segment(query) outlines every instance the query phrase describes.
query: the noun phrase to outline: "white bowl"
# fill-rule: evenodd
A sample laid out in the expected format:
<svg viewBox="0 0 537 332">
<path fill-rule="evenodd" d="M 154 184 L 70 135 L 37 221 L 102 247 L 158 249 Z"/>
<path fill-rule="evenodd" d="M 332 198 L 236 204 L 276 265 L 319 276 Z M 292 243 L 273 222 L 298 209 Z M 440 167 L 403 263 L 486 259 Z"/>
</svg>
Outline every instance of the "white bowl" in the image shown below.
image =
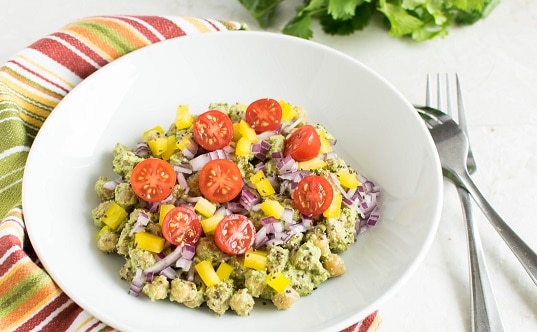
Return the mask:
<svg viewBox="0 0 537 332">
<path fill-rule="evenodd" d="M 271 331 L 275 329 L 316 331 L 342 329 L 365 317 L 393 294 L 414 271 L 423 258 L 434 237 L 441 209 L 442 193 L 441 170 L 433 142 L 410 103 L 384 79 L 353 58 L 317 43 L 283 35 L 259 32 L 220 32 L 181 37 L 144 48 L 114 61 L 85 80 L 66 96 L 41 129 L 30 152 L 24 179 L 23 202 L 28 233 L 38 255 L 54 280 L 79 305 L 109 325 L 124 331 L 176 330 L 185 327 L 211 331 Z M 177 104 L 190 104 L 192 110 L 206 108 L 210 102 L 248 102 L 262 97 L 284 99 L 307 110 L 310 122 L 322 124 L 337 137 L 337 152 L 362 174 L 374 180 L 383 190 L 381 222 L 365 233 L 343 256 L 347 266 L 346 274 L 328 281 L 286 311 L 278 311 L 271 305 L 258 304 L 247 318 L 228 313 L 220 317 L 206 310 L 193 310 L 168 301 L 151 302 L 143 297 L 136 298 L 127 294 L 128 284 L 117 275 L 122 262 L 120 258 L 104 254 L 96 249 L 94 237 L 97 230 L 92 224 L 90 213 L 98 202 L 92 186 L 99 175 L 113 176 L 111 168 L 111 150 L 115 143 L 133 144 L 148 126 L 167 125 L 173 121 Z"/>
</svg>

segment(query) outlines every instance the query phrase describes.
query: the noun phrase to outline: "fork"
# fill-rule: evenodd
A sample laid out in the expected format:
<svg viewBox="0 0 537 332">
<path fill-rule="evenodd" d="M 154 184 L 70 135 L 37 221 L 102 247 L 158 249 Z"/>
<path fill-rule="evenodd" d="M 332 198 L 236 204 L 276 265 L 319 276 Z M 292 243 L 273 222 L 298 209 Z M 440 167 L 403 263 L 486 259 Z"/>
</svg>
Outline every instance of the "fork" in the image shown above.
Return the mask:
<svg viewBox="0 0 537 332">
<path fill-rule="evenodd" d="M 452 181 L 459 187 L 461 187 L 468 191 L 489 221 L 520 262 L 534 283 L 537 284 L 537 255 L 511 228 L 494 209 L 490 203 L 485 198 L 471 178 L 466 167 L 466 162 L 468 157 L 469 145 L 468 139 L 458 124 L 447 114 L 433 108 L 427 107 L 423 107 L 418 110 L 422 118 L 428 126 L 430 133 L 435 143 L 442 167 L 444 175 Z"/>
<path fill-rule="evenodd" d="M 472 316 L 471 314 L 472 331 L 478 332 L 491 331 L 503 331 L 504 329 L 488 275 L 483 251 L 476 224 L 474 222 L 470 197 L 467 191 L 457 186 L 457 192 L 461 202 L 463 214 L 466 222 L 469 256 L 471 299 Z M 468 136 L 459 78 L 456 74 L 456 89 L 458 118 L 459 124 L 463 132 Z M 452 116 L 449 78 L 446 74 L 445 83 L 446 97 L 447 101 L 446 106 L 446 111 L 449 116 Z M 470 174 L 476 171 L 477 166 L 469 144 L 468 156 L 466 166 Z M 441 110 L 442 108 L 440 76 L 437 74 L 437 109 Z M 426 107 L 432 107 L 429 75 L 427 75 L 426 98 Z"/>
</svg>

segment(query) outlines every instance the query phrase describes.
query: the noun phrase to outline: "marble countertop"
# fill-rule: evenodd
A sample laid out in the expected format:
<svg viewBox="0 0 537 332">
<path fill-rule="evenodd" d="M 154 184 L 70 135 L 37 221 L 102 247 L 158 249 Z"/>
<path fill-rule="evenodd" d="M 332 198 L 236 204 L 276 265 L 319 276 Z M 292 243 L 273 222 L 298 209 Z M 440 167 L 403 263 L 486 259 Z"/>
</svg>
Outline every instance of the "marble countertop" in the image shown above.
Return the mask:
<svg viewBox="0 0 537 332">
<path fill-rule="evenodd" d="M 531 0 L 510 0 L 501 2 L 488 18 L 470 27 L 451 28 L 448 37 L 422 43 L 390 38 L 381 22 L 373 22 L 364 30 L 350 36 L 340 37 L 326 35 L 315 25 L 313 40 L 341 51 L 359 60 L 386 78 L 413 103 L 424 102 L 425 78 L 427 73 L 458 73 L 462 84 L 471 140 L 478 166 L 474 179 L 498 212 L 533 249 L 537 251 L 537 223 L 534 215 L 537 193 L 537 3 Z M 470 298 L 466 236 L 465 227 L 455 190 L 449 182 L 445 182 L 445 194 L 442 218 L 434 243 L 419 268 L 397 293 L 379 308 L 383 319 L 379 331 L 470 331 Z M 184 15 L 236 20 L 247 23 L 251 30 L 259 30 L 258 25 L 237 0 L 112 0 L 75 1 L 71 0 L 17 0 L 3 6 L 0 16 L 0 63 L 4 63 L 14 54 L 36 40 L 60 28 L 72 20 L 88 16 L 109 14 Z M 475 214 L 483 244 L 490 276 L 506 331 L 537 331 L 537 288 L 499 236 L 476 208 Z M 301 0 L 286 0 L 281 6 L 270 31 L 279 32 Z"/>
</svg>

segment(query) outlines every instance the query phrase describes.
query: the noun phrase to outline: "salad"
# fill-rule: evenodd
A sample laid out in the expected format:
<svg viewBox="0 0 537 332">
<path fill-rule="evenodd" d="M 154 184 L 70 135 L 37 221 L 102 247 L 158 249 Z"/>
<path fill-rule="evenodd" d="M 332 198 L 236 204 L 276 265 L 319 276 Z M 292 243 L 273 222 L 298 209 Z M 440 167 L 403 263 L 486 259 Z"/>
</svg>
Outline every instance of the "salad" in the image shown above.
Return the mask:
<svg viewBox="0 0 537 332">
<path fill-rule="evenodd" d="M 198 115 L 191 114 L 188 105 L 178 105 L 174 121 L 166 131 L 159 125 L 145 131 L 137 144 L 130 147 L 117 143 L 113 149 L 113 170 L 117 178 L 99 177 L 94 186 L 100 202 L 92 211 L 93 224 L 100 229 L 95 237 L 98 250 L 123 256 L 125 262 L 118 274 L 130 284 L 129 293 L 135 296 L 148 296 L 152 301 L 169 300 L 193 308 L 206 306 L 220 316 L 230 309 L 240 316 L 249 315 L 257 299 L 271 301 L 278 310 L 289 309 L 300 297 L 308 295 L 322 283 L 345 272 L 345 263 L 340 255 L 356 241 L 356 237 L 379 220 L 378 198 L 379 188 L 338 157 L 333 148 L 337 140 L 320 125 L 307 124 L 304 109 L 285 102 L 264 97 L 247 105 L 216 103 Z"/>
</svg>

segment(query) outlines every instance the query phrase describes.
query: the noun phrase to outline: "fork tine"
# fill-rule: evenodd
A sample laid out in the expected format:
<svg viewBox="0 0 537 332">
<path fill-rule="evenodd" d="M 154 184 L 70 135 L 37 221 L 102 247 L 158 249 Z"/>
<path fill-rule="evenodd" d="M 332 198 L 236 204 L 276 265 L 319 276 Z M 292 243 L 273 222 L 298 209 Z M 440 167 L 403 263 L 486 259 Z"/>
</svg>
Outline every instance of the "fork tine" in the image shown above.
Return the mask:
<svg viewBox="0 0 537 332">
<path fill-rule="evenodd" d="M 431 95 L 430 80 L 430 76 L 431 75 L 427 74 L 426 81 L 426 99 L 425 104 L 427 107 L 431 107 Z"/>
<path fill-rule="evenodd" d="M 441 85 L 440 80 L 440 75 L 441 74 L 437 73 L 437 106 L 436 108 L 440 110 L 442 109 Z"/>
<path fill-rule="evenodd" d="M 458 121 L 460 126 L 462 130 L 466 135 L 469 142 L 468 128 L 467 130 L 467 123 L 463 104 L 461 87 L 459 78 L 457 74 L 455 75 L 456 79 L 457 101 L 458 117 Z M 469 172 L 472 173 L 476 170 L 476 164 L 471 147 L 470 141 L 469 146 L 467 162 L 467 167 Z"/>
<path fill-rule="evenodd" d="M 446 96 L 447 102 L 446 107 L 446 111 L 451 117 L 452 115 L 452 109 L 451 98 L 450 87 L 449 76 L 447 73 L 445 78 L 446 92 Z"/>
</svg>

